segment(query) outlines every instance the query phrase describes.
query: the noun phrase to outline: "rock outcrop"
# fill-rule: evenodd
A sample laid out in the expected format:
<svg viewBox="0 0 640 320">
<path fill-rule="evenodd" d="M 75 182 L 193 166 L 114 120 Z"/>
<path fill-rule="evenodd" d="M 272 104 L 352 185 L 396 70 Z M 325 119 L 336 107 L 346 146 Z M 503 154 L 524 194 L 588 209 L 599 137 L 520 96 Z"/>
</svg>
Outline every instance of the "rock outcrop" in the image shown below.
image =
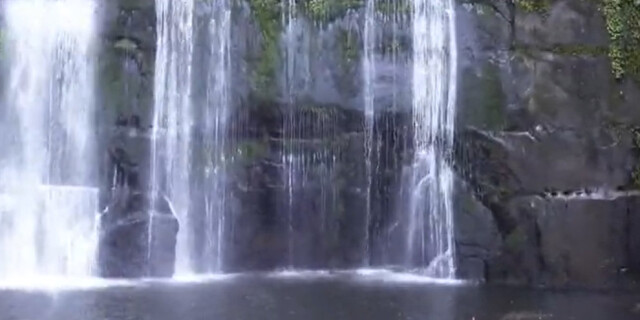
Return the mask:
<svg viewBox="0 0 640 320">
<path fill-rule="evenodd" d="M 515 1 L 511 6 L 487 1 L 465 1 L 459 16 L 468 18 L 462 25 L 464 38 L 474 40 L 463 43 L 463 60 L 460 125 L 457 137 L 456 166 L 474 196 L 483 206 L 475 211 L 482 217 L 487 208 L 492 215 L 482 221 L 496 227 L 501 241 L 482 245 L 482 252 L 491 252 L 482 259 L 485 273 L 482 278 L 488 281 L 535 285 L 608 287 L 634 285 L 640 270 L 636 262 L 638 233 L 635 223 L 639 217 L 636 188 L 632 178 L 638 159 L 634 129 L 638 123 L 638 113 L 630 99 L 639 93 L 637 84 L 630 79 L 615 79 L 608 53 L 610 44 L 606 18 L 603 14 L 603 3 L 567 0 L 533 3 L 529 1 Z M 469 255 L 459 250 L 461 260 Z"/>
<path fill-rule="evenodd" d="M 516 1 L 458 0 L 457 13 L 459 57 L 458 114 L 454 165 L 458 175 L 456 185 L 456 251 L 460 278 L 531 285 L 608 287 L 632 285 L 640 270 L 640 209 L 633 176 L 638 164 L 637 137 L 633 129 L 640 124 L 639 85 L 630 77 L 616 78 L 609 55 L 611 43 L 601 2 L 580 0 Z M 364 174 L 361 50 L 362 8 L 357 4 L 333 8 L 320 18 L 302 9 L 295 39 L 303 68 L 296 68 L 293 76 L 296 87 L 294 118 L 299 130 L 295 141 L 283 143 L 283 117 L 288 111 L 282 83 L 282 27 L 268 19 L 279 14 L 278 7 L 251 0 L 234 2 L 232 82 L 233 98 L 233 168 L 230 173 L 229 231 L 225 237 L 225 270 L 265 270 L 289 265 L 311 268 L 343 268 L 359 266 L 363 260 L 362 246 L 370 246 L 373 264 L 393 260 L 393 249 L 389 245 L 398 217 L 396 196 L 404 169 L 411 158 L 410 90 L 411 58 L 411 19 L 405 11 L 379 13 L 376 81 L 375 172 L 370 182 Z M 149 142 L 143 133 L 151 125 L 155 16 L 152 0 L 127 1 L 106 1 L 101 56 L 102 148 L 135 159 L 115 161 L 125 169 L 137 172 L 137 176 L 116 176 L 116 182 L 132 179 L 142 187 L 132 190 L 103 191 L 103 207 L 107 207 L 105 240 L 112 253 L 112 268 L 104 273 L 113 276 L 168 274 L 170 270 L 151 266 L 142 257 L 150 215 L 166 222 L 157 223 L 170 238 L 176 228 L 169 214 L 149 215 L 148 185 Z M 295 191 L 286 190 L 282 153 L 284 146 L 297 149 L 300 160 Z M 135 119 L 136 134 L 114 134 L 110 128 L 117 119 Z M 372 185 L 371 225 L 363 226 L 367 186 Z M 114 176 L 106 159 L 102 167 L 105 190 L 110 190 Z M 194 84 L 194 101 L 201 101 L 204 81 Z M 168 254 L 158 260 L 171 260 L 170 239 L 157 250 Z M 198 37 L 203 37 L 203 23 L 196 23 Z M 369 245 L 363 242 L 365 234 L 372 234 Z M 204 6 L 196 19 L 206 19 Z M 120 264 L 130 260 L 131 269 Z M 196 53 L 196 62 L 205 57 Z"/>
<path fill-rule="evenodd" d="M 107 176 L 111 178 L 102 192 L 102 203 L 105 208 L 100 218 L 100 236 L 98 260 L 101 276 L 113 278 L 171 277 L 174 272 L 177 233 L 179 228 L 178 222 L 168 199 L 161 196 L 154 197 L 144 182 L 148 181 L 150 141 L 148 134 L 140 129 L 136 117 L 130 119 L 120 118 L 115 128 L 111 131 L 108 158 L 105 162 Z"/>
</svg>

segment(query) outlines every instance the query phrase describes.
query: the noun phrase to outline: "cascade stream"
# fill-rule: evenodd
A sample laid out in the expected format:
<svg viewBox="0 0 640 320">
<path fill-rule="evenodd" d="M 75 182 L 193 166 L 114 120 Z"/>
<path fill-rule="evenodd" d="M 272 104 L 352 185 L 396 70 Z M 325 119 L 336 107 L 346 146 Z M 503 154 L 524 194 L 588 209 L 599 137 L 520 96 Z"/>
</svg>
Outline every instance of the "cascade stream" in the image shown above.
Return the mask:
<svg viewBox="0 0 640 320">
<path fill-rule="evenodd" d="M 64 0 L 60 1 L 42 0 L 11 0 L 3 2 L 5 19 L 7 55 L 6 60 L 9 77 L 5 83 L 3 107 L 0 117 L 3 130 L 2 143 L 4 149 L 0 159 L 0 262 L 0 279 L 67 276 L 72 277 L 84 277 L 93 275 L 97 241 L 98 185 L 97 181 L 94 117 L 95 108 L 94 81 L 95 3 L 90 0 Z"/>
</svg>

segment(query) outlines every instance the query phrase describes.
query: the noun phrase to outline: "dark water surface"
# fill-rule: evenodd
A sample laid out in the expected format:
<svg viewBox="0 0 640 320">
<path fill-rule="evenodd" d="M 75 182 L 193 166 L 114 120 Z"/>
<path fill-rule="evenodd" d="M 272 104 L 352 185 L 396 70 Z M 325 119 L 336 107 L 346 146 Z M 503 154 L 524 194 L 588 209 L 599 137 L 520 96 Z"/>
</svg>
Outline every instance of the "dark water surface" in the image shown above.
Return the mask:
<svg viewBox="0 0 640 320">
<path fill-rule="evenodd" d="M 42 290 L 7 289 L 0 291 L 0 319 L 33 320 L 91 320 L 96 319 L 123 320 L 128 319 L 143 320 L 286 320 L 290 319 L 319 320 L 373 320 L 422 319 L 477 319 L 517 320 L 542 319 L 610 319 L 615 320 L 640 319 L 640 292 L 612 293 L 576 291 L 541 291 L 499 287 L 483 287 L 468 285 L 448 285 L 410 281 L 391 281 L 387 279 L 350 276 L 312 277 L 276 277 L 264 275 L 244 275 L 201 282 L 155 282 L 129 283 L 90 289 Z"/>
</svg>

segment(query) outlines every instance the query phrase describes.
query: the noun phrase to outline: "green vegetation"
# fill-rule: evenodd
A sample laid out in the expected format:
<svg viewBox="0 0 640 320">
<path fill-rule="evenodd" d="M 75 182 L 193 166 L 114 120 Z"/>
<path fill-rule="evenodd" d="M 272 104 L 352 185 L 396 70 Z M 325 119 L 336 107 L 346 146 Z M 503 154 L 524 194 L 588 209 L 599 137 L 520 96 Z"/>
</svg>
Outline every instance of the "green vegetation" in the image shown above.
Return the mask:
<svg viewBox="0 0 640 320">
<path fill-rule="evenodd" d="M 412 2 L 407 0 L 397 0 L 390 2 L 380 2 L 376 3 L 376 11 L 385 15 L 392 15 L 395 13 L 399 14 L 403 14 L 410 13 L 412 9 Z"/>
<path fill-rule="evenodd" d="M 282 28 L 280 24 L 281 16 L 281 9 L 280 0 L 250 0 L 250 6 L 254 17 L 260 30 L 262 38 L 262 50 L 254 69 L 253 80 L 258 93 L 262 95 L 262 98 L 273 95 L 275 88 L 275 78 L 279 56 L 278 39 Z"/>
<path fill-rule="evenodd" d="M 514 253 L 522 251 L 522 249 L 525 244 L 527 240 L 527 236 L 521 226 L 519 226 L 508 235 L 505 239 L 505 247 L 510 251 Z"/>
<path fill-rule="evenodd" d="M 599 46 L 577 45 L 557 45 L 552 48 L 549 51 L 553 53 L 562 55 L 583 56 L 599 56 L 606 55 L 608 51 L 608 47 Z"/>
<path fill-rule="evenodd" d="M 501 81 L 499 68 L 495 65 L 490 63 L 486 63 L 478 75 L 473 69 L 468 68 L 462 71 L 460 85 L 465 93 L 462 104 L 474 107 L 466 108 L 461 115 L 461 119 L 467 124 L 487 130 L 502 130 L 506 122 L 505 110 L 506 106 L 506 96 Z"/>
<path fill-rule="evenodd" d="M 602 0 L 602 7 L 611 41 L 609 51 L 609 56 L 611 60 L 613 73 L 617 78 L 621 78 L 626 75 L 638 81 L 640 80 L 640 3 L 636 0 Z"/>
<path fill-rule="evenodd" d="M 341 62 L 343 68 L 348 68 L 349 66 L 353 66 L 355 61 L 359 59 L 360 55 L 360 51 L 359 40 L 357 32 L 353 31 L 345 30 L 341 30 L 339 34 L 339 44 L 341 55 Z"/>
<path fill-rule="evenodd" d="M 263 158 L 267 156 L 269 150 L 268 141 L 262 140 L 247 140 L 249 141 L 244 141 L 238 144 L 237 147 L 236 153 L 239 157 L 243 163 L 251 163 L 259 159 Z"/>
<path fill-rule="evenodd" d="M 332 20 L 342 15 L 350 9 L 354 9 L 363 5 L 363 0 L 308 0 L 304 2 L 303 7 L 304 12 L 313 20 L 323 22 Z"/>
<path fill-rule="evenodd" d="M 559 55 L 582 56 L 600 56 L 607 55 L 609 48 L 605 46 L 596 46 L 572 44 L 560 45 L 555 45 L 551 47 L 542 47 L 528 46 L 519 44 L 514 47 L 516 53 L 526 57 L 535 57 L 535 53 L 551 53 Z"/>
<path fill-rule="evenodd" d="M 339 17 L 344 15 L 348 10 L 360 8 L 365 5 L 365 0 L 307 0 L 303 2 L 303 12 L 310 18 L 315 21 L 324 22 L 332 21 Z M 391 2 L 382 2 L 376 1 L 376 11 L 384 15 L 391 15 L 397 13 L 407 13 L 411 11 L 411 2 L 407 0 L 396 0 Z"/>
<path fill-rule="evenodd" d="M 527 12 L 534 13 L 543 13 L 547 12 L 551 4 L 551 0 L 515 0 L 516 5 L 523 10 Z"/>
<path fill-rule="evenodd" d="M 606 50 L 611 60 L 613 75 L 619 79 L 626 76 L 640 82 L 640 1 L 636 0 L 592 0 L 599 4 L 606 20 L 606 25 L 611 41 L 609 46 Z M 573 55 L 601 55 L 605 50 L 605 48 L 598 47 L 578 46 L 561 46 L 547 50 L 558 54 Z M 514 0 L 519 9 L 527 12 L 543 14 L 547 12 L 551 5 L 551 0 Z"/>
</svg>

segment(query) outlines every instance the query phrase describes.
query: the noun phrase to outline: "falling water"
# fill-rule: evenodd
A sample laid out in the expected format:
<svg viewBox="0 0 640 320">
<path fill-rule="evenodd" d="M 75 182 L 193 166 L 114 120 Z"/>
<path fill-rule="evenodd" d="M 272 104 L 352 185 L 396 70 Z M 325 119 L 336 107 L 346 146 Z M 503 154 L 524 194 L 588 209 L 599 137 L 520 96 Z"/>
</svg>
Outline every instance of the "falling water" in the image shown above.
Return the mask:
<svg viewBox="0 0 640 320">
<path fill-rule="evenodd" d="M 428 275 L 441 278 L 453 278 L 455 274 L 453 232 L 452 192 L 453 184 L 453 173 L 448 161 L 453 145 L 455 107 L 457 54 L 453 0 L 414 0 L 413 11 L 413 108 L 414 143 L 415 152 L 410 182 L 409 227 L 406 237 L 409 265 L 428 266 L 426 271 Z"/>
<path fill-rule="evenodd" d="M 366 192 L 365 232 L 364 243 L 364 266 L 369 265 L 370 253 L 370 234 L 369 230 L 371 222 L 371 201 L 373 175 L 372 164 L 374 137 L 374 123 L 375 119 L 374 102 L 374 87 L 376 74 L 374 57 L 375 51 L 375 40 L 376 36 L 375 31 L 375 0 L 367 0 L 365 8 L 364 41 L 363 69 L 364 85 L 364 105 L 365 125 L 364 129 L 365 149 L 365 166 L 367 183 Z"/>
<path fill-rule="evenodd" d="M 180 224 L 177 242 L 176 265 L 176 273 L 183 274 L 193 272 L 192 248 L 193 238 L 191 220 L 189 209 L 190 199 L 190 175 L 192 155 L 192 134 L 193 120 L 191 97 L 191 75 L 193 52 L 193 16 L 194 0 L 156 0 L 157 30 L 157 47 L 155 69 L 155 99 L 153 125 L 152 170 L 151 186 L 154 198 L 165 195 L 169 198 Z"/>
<path fill-rule="evenodd" d="M 205 170 L 205 228 L 203 257 L 206 262 L 212 262 L 213 266 L 206 267 L 208 272 L 219 272 L 223 269 L 225 224 L 227 208 L 229 204 L 226 172 L 227 160 L 224 152 L 229 143 L 228 126 L 231 111 L 230 106 L 229 85 L 230 73 L 231 10 L 228 0 L 214 0 L 212 4 L 212 17 L 209 23 L 209 41 L 210 51 L 206 98 L 205 121 L 205 132 L 204 149 L 207 154 L 207 162 Z"/>
<path fill-rule="evenodd" d="M 93 45 L 95 34 L 95 3 L 91 0 L 13 0 L 3 2 L 6 27 L 9 82 L 5 87 L 4 107 L 0 114 L 3 128 L 3 153 L 0 157 L 0 262 L 0 279 L 29 278 L 43 276 L 89 276 L 92 272 L 97 242 L 96 218 L 98 193 L 95 187 L 95 138 L 93 127 L 95 106 L 94 95 Z"/>
<path fill-rule="evenodd" d="M 294 87 L 295 73 L 295 53 L 296 45 L 294 29 L 296 25 L 296 5 L 295 0 L 282 0 L 282 24 L 286 27 L 284 39 L 284 55 L 285 59 L 284 68 L 284 89 L 283 96 L 286 107 L 284 111 L 283 124 L 283 138 L 282 161 L 284 168 L 284 183 L 287 193 L 285 206 L 287 213 L 287 229 L 288 267 L 292 268 L 295 260 L 293 216 L 294 206 L 293 202 L 294 196 L 294 192 L 297 183 L 296 179 L 301 168 L 302 159 L 295 140 L 299 136 L 298 131 L 301 129 L 296 124 L 295 109 L 295 91 Z"/>
</svg>

